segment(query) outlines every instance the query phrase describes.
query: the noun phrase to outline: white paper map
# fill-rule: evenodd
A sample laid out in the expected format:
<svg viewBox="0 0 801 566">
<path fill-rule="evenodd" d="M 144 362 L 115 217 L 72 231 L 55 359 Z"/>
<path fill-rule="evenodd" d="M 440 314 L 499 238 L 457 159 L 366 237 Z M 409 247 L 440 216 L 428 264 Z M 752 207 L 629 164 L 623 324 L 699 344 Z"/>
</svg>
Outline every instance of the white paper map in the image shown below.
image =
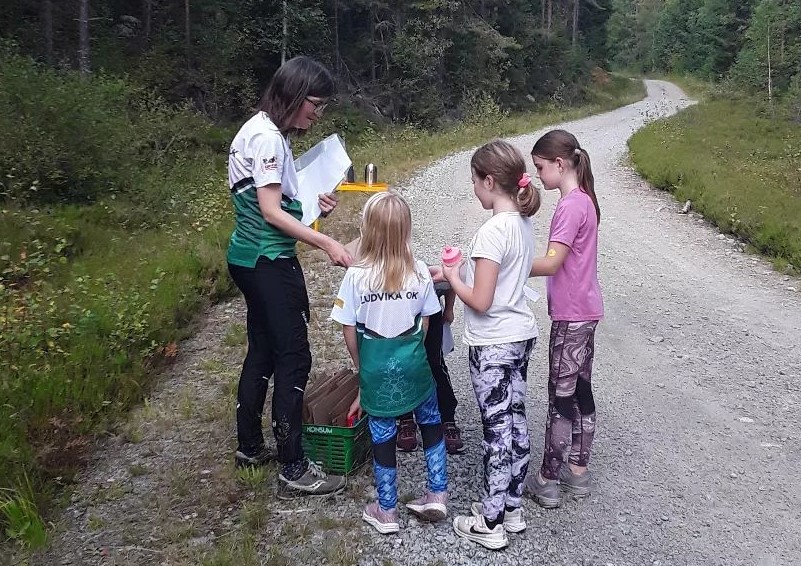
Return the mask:
<svg viewBox="0 0 801 566">
<path fill-rule="evenodd" d="M 334 134 L 321 141 L 295 160 L 298 183 L 298 199 L 302 202 L 303 211 L 302 224 L 309 225 L 320 216 L 321 211 L 317 200 L 320 194 L 334 191 L 339 184 L 344 178 L 352 162 L 345 149 L 343 140 L 339 135 Z"/>
</svg>

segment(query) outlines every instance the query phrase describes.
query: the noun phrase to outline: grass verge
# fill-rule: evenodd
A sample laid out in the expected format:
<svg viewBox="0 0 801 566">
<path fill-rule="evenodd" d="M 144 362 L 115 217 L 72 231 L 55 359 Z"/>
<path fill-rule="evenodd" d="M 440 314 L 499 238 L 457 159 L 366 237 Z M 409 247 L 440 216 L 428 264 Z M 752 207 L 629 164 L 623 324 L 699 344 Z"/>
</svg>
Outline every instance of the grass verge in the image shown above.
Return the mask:
<svg viewBox="0 0 801 566">
<path fill-rule="evenodd" d="M 694 209 L 716 224 L 724 232 L 734 234 L 771 258 L 778 269 L 801 267 L 801 134 L 801 127 L 796 123 L 763 117 L 756 113 L 754 104 L 747 100 L 713 98 L 685 110 L 673 117 L 655 122 L 635 133 L 629 142 L 632 160 L 638 172 L 655 186 L 672 192 L 679 201 L 691 200 Z"/>
</svg>

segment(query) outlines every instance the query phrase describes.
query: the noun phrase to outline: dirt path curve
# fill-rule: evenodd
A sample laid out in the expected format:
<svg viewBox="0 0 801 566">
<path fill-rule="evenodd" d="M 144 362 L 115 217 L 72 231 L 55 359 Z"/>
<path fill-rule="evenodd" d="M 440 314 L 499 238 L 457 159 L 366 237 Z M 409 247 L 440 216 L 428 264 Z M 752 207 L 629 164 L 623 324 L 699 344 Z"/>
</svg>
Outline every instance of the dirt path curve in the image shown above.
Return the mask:
<svg viewBox="0 0 801 566">
<path fill-rule="evenodd" d="M 795 424 L 801 388 L 801 303 L 797 283 L 771 271 L 768 263 L 742 253 L 739 244 L 722 236 L 696 215 L 678 215 L 679 203 L 643 183 L 624 163 L 627 137 L 644 124 L 690 103 L 673 84 L 649 80 L 647 99 L 612 112 L 561 125 L 575 134 L 591 156 L 602 210 L 600 268 L 608 316 L 598 329 L 595 380 L 599 419 L 593 462 L 595 492 L 585 500 L 566 499 L 560 509 L 545 512 L 529 500 L 524 504 L 529 530 L 512 536 L 509 549 L 496 554 L 455 537 L 448 521 L 435 525 L 422 524 L 402 512 L 404 527 L 397 536 L 381 537 L 359 521 L 361 509 L 371 492 L 369 470 L 356 474 L 345 493 L 325 501 L 278 502 L 275 497 L 274 469 L 265 478 L 237 479 L 231 468 L 233 392 L 243 353 L 241 325 L 245 318 L 241 300 L 212 308 L 199 334 L 181 345 L 180 357 L 153 396 L 115 436 L 102 444 L 58 525 L 52 546 L 33 560 L 34 564 L 279 564 L 450 565 L 454 564 L 645 565 L 791 565 L 801 563 L 801 485 L 797 480 L 801 432 Z M 486 217 L 471 192 L 468 150 L 437 161 L 401 187 L 413 208 L 418 256 L 433 262 L 444 243 L 465 244 Z M 466 454 L 449 459 L 451 514 L 466 513 L 479 490 L 481 475 L 480 424 L 467 372 L 465 348 L 460 344 L 448 360 L 460 405 L 456 415 L 467 442 Z M 534 465 L 541 454 L 546 399 L 547 315 L 543 299 L 535 305 L 542 339 L 530 364 L 528 411 Z M 340 274 L 313 262 L 306 268 L 315 307 L 314 332 L 323 327 Z M 420 452 L 400 457 L 400 493 L 404 499 L 418 492 L 424 479 Z M 316 347 L 319 364 L 337 364 L 346 355 L 335 330 L 330 340 Z M 543 247 L 556 196 L 548 193 L 536 220 L 538 245 Z M 541 132 L 512 139 L 526 155 Z M 461 334 L 460 312 L 453 331 Z"/>
</svg>

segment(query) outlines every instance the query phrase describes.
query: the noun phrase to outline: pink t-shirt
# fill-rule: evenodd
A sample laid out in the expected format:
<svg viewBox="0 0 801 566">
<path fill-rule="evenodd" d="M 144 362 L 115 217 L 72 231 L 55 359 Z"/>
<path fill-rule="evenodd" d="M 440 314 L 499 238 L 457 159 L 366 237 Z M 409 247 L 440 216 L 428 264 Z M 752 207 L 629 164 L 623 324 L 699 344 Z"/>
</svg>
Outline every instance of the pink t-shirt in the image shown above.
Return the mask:
<svg viewBox="0 0 801 566">
<path fill-rule="evenodd" d="M 570 250 L 559 270 L 547 279 L 548 308 L 551 319 L 557 321 L 589 321 L 603 319 L 603 301 L 597 274 L 598 223 L 595 207 L 590 197 L 578 187 L 559 200 L 551 223 L 549 241 L 558 242 L 568 246 Z"/>
</svg>

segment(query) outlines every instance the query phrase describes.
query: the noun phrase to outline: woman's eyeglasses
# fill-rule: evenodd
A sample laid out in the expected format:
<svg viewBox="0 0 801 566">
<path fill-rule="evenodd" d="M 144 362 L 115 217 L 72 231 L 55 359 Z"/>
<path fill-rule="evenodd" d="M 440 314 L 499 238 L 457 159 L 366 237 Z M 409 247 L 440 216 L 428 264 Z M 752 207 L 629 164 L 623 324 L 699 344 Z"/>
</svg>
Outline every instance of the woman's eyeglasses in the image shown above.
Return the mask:
<svg viewBox="0 0 801 566">
<path fill-rule="evenodd" d="M 310 97 L 306 97 L 305 101 L 306 100 L 314 106 L 314 114 L 320 118 L 328 105 L 328 102 L 324 100 L 315 100 Z"/>
</svg>

